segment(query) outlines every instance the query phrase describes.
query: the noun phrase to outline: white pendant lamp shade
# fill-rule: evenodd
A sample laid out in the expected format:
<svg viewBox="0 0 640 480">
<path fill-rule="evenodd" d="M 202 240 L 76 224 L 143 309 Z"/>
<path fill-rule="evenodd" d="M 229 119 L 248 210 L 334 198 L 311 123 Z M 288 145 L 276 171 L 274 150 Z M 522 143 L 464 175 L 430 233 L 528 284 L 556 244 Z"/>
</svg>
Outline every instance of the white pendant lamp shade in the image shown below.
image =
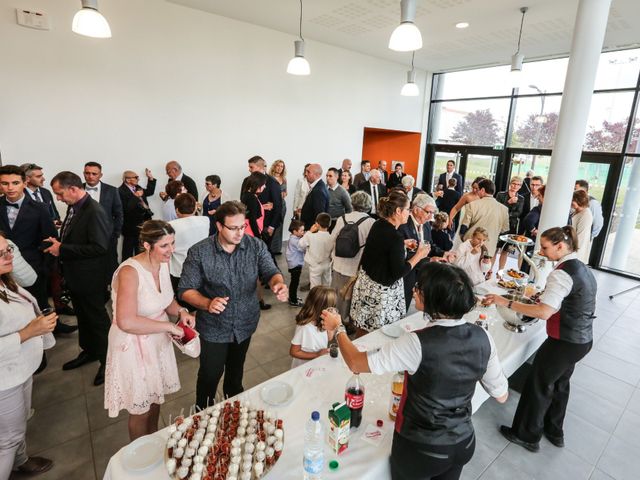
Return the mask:
<svg viewBox="0 0 640 480">
<path fill-rule="evenodd" d="M 287 68 L 287 73 L 294 75 L 304 76 L 305 75 L 310 75 L 310 67 L 309 63 L 304 56 L 304 41 L 298 40 L 294 42 L 295 44 L 295 55 L 289 62 Z"/>
<path fill-rule="evenodd" d="M 517 53 L 512 56 L 511 70 L 510 73 L 510 78 L 511 84 L 513 88 L 518 88 L 522 80 L 522 74 L 524 55 Z"/>
<path fill-rule="evenodd" d="M 415 72 L 416 71 L 412 70 L 407 72 L 407 83 L 403 87 L 401 91 L 401 96 L 419 96 L 420 92 L 418 87 L 415 81 Z"/>
<path fill-rule="evenodd" d="M 97 0 L 82 0 L 82 8 L 74 16 L 72 24 L 72 31 L 81 35 L 97 38 L 111 38 L 112 34 L 108 23 L 104 16 L 97 10 Z"/>
<path fill-rule="evenodd" d="M 401 24 L 395 28 L 390 38 L 388 47 L 392 50 L 404 52 L 417 50 L 422 48 L 422 37 L 420 31 L 414 22 L 416 13 L 416 4 L 415 0 L 401 0 Z"/>
</svg>

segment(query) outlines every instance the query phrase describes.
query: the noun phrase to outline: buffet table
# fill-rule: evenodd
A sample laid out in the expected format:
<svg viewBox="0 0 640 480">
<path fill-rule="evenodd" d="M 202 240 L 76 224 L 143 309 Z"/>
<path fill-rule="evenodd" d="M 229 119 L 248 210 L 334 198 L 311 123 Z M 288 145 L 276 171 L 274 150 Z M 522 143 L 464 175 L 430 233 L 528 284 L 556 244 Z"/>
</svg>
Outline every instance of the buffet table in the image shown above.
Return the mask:
<svg viewBox="0 0 640 480">
<path fill-rule="evenodd" d="M 302 474 L 303 439 L 305 423 L 313 410 L 318 410 L 326 427 L 328 409 L 333 403 L 344 399 L 344 388 L 351 374 L 341 357 L 335 358 L 323 356 L 254 387 L 238 396 L 239 400 L 249 400 L 252 405 L 276 412 L 278 417 L 284 420 L 285 441 L 282 455 L 273 468 L 265 477 L 272 479 L 300 479 Z M 384 479 L 390 478 L 388 460 L 393 433 L 393 423 L 388 416 L 392 374 L 378 376 L 369 374 L 361 374 L 365 387 L 365 402 L 361 427 L 351 433 L 348 450 L 339 456 L 331 453 L 329 447 L 325 445 L 325 463 L 334 459 L 339 461 L 339 467 L 335 472 L 325 468 L 324 478 Z M 539 347 L 546 337 L 544 321 L 529 326 L 525 333 L 514 333 L 504 328 L 494 306 L 487 308 L 479 307 L 464 317 L 469 321 L 475 321 L 480 313 L 487 314 L 490 324 L 489 330 L 495 342 L 505 374 L 511 376 Z M 169 479 L 163 462 L 144 474 L 127 472 L 121 461 L 126 445 L 110 459 L 104 476 L 106 480 Z M 273 407 L 265 404 L 261 397 L 261 389 L 273 381 L 286 382 L 292 386 L 294 393 L 289 403 L 280 407 Z M 362 349 L 370 350 L 378 348 L 392 339 L 378 330 L 358 339 L 355 343 Z M 418 312 L 396 323 L 407 331 L 423 328 L 425 324 L 422 313 Z M 374 444 L 362 436 L 369 425 L 373 427 L 379 418 L 384 421 L 382 439 Z M 474 413 L 489 396 L 478 383 L 472 403 Z M 504 290 L 497 286 L 493 280 L 481 285 L 485 291 L 503 294 Z M 169 435 L 166 428 L 154 434 L 165 442 Z"/>
</svg>

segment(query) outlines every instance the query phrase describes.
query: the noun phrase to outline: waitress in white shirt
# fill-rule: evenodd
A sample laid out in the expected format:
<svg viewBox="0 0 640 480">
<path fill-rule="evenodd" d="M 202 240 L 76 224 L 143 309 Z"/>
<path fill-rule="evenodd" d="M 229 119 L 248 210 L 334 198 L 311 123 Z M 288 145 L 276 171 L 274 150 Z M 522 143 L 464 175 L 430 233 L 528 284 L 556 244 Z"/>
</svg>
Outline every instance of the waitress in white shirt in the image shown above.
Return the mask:
<svg viewBox="0 0 640 480">
<path fill-rule="evenodd" d="M 26 449 L 26 431 L 27 417 L 31 407 L 32 375 L 41 363 L 44 348 L 50 348 L 56 343 L 51 333 L 56 324 L 57 315 L 53 313 L 45 317 L 41 315 L 35 299 L 25 290 L 17 285 L 11 275 L 13 268 L 13 249 L 4 237 L 0 235 L 0 480 L 7 480 L 13 469 L 28 475 L 35 475 L 52 469 L 53 461 L 40 457 L 28 457 Z"/>
<path fill-rule="evenodd" d="M 405 371 L 404 389 L 396 420 L 390 462 L 392 479 L 458 479 L 465 464 L 472 458 L 475 448 L 475 436 L 471 419 L 472 409 L 471 402 L 478 380 L 491 396 L 502 404 L 508 398 L 508 382 L 503 373 L 492 339 L 485 330 L 464 320 L 463 316 L 474 308 L 475 302 L 471 281 L 463 269 L 444 263 L 430 262 L 421 267 L 414 291 L 416 307 L 430 316 L 431 320 L 425 329 L 403 335 L 376 351 L 360 352 L 345 334 L 339 315 L 324 311 L 322 317 L 326 330 L 338 329 L 335 334 L 345 362 L 353 372 L 381 374 L 387 372 Z"/>
</svg>

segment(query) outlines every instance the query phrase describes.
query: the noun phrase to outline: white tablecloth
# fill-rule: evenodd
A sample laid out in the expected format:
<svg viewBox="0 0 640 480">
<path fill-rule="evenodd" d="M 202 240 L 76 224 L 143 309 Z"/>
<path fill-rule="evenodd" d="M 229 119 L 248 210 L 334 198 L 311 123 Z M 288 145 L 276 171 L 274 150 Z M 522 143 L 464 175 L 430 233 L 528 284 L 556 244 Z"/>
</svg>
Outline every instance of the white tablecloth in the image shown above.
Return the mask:
<svg viewBox="0 0 640 480">
<path fill-rule="evenodd" d="M 326 426 L 328 409 L 334 402 L 343 400 L 345 386 L 351 374 L 341 357 L 334 359 L 324 356 L 284 373 L 239 395 L 239 399 L 247 399 L 254 405 L 276 412 L 284 421 L 285 447 L 281 457 L 266 477 L 270 479 L 300 479 L 302 475 L 304 425 L 313 410 L 318 410 Z M 365 402 L 362 425 L 351 434 L 348 450 L 339 456 L 332 454 L 329 447 L 325 446 L 325 464 L 332 459 L 339 460 L 340 467 L 332 473 L 327 467 L 323 476 L 328 479 L 332 478 L 385 479 L 390 478 L 388 462 L 393 432 L 393 423 L 388 416 L 392 374 L 378 376 L 369 374 L 361 374 L 365 387 Z M 487 313 L 492 323 L 489 330 L 495 342 L 505 374 L 510 376 L 536 351 L 546 337 L 544 321 L 528 327 L 525 333 L 514 333 L 505 329 L 494 307 L 470 312 L 465 318 L 475 320 L 479 313 Z M 145 474 L 133 474 L 125 470 L 121 462 L 124 446 L 110 460 L 104 476 L 104 480 L 139 480 L 143 479 L 170 480 L 163 463 Z M 288 382 L 294 388 L 294 397 L 288 405 L 278 408 L 267 405 L 261 400 L 260 393 L 262 387 L 272 381 Z M 383 419 L 386 434 L 381 443 L 375 446 L 360 438 L 368 424 L 375 424 L 378 419 Z M 392 339 L 377 331 L 360 338 L 356 343 L 370 349 L 376 348 Z M 413 330 L 426 325 L 421 313 L 416 313 L 397 323 L 405 328 Z M 489 396 L 478 383 L 472 402 L 474 413 Z M 505 293 L 492 282 L 485 282 L 485 289 L 500 293 Z M 168 437 L 167 428 L 155 433 L 165 441 Z"/>
</svg>

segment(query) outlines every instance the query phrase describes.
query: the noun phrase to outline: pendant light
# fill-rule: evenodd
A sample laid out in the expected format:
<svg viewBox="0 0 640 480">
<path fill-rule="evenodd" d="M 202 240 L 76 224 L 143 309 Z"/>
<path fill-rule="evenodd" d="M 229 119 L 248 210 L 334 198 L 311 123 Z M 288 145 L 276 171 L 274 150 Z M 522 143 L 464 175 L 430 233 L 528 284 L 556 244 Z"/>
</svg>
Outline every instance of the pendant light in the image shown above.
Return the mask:
<svg viewBox="0 0 640 480">
<path fill-rule="evenodd" d="M 81 0 L 82 8 L 75 15 L 72 22 L 72 31 L 80 35 L 98 38 L 111 38 L 112 34 L 108 23 L 104 16 L 98 10 L 97 0 Z"/>
<path fill-rule="evenodd" d="M 302 36 L 302 30 L 303 8 L 302 0 L 300 0 L 300 11 L 299 34 L 300 40 L 296 40 L 294 43 L 295 55 L 289 62 L 287 68 L 287 73 L 300 76 L 310 75 L 310 67 L 309 63 L 304 56 L 305 48 L 304 38 Z"/>
<path fill-rule="evenodd" d="M 409 51 L 414 51 L 422 48 L 422 38 L 419 28 L 415 25 L 416 7 L 416 0 L 401 0 L 401 23 L 394 30 L 390 38 L 388 46 L 391 50 L 404 52 Z"/>
<path fill-rule="evenodd" d="M 524 55 L 520 53 L 520 49 L 522 33 L 523 29 L 524 18 L 527 11 L 528 11 L 528 7 L 523 7 L 519 10 L 522 14 L 521 22 L 518 40 L 517 49 L 515 53 L 511 59 L 511 66 L 510 77 L 513 88 L 518 88 L 520 84 L 522 78 L 522 74 Z"/>
<path fill-rule="evenodd" d="M 419 96 L 420 93 L 419 88 L 415 82 L 415 76 L 416 78 L 414 67 L 414 60 L 415 52 L 412 52 L 411 70 L 407 72 L 407 83 L 403 86 L 400 94 L 403 96 L 409 96 L 413 97 L 415 96 Z"/>
</svg>

